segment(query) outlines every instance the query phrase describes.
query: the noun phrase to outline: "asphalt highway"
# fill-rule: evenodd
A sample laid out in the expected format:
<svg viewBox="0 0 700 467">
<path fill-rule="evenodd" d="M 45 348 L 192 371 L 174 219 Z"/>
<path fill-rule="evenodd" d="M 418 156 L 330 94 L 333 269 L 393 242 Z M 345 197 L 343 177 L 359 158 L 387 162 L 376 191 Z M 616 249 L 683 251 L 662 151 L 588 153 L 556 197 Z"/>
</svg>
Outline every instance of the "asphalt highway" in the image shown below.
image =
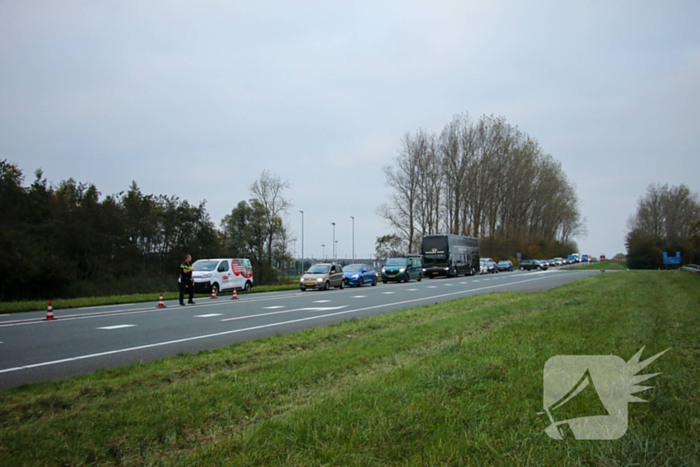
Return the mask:
<svg viewBox="0 0 700 467">
<path fill-rule="evenodd" d="M 181 306 L 175 301 L 166 301 L 167 308 L 157 308 L 157 302 L 76 309 L 54 310 L 55 320 L 47 321 L 45 311 L 0 316 L 0 389 L 7 389 L 23 383 L 58 379 L 110 367 L 151 360 L 180 353 L 192 353 L 207 349 L 213 349 L 239 342 L 336 323 L 344 320 L 386 313 L 399 309 L 432 304 L 483 293 L 504 292 L 533 292 L 547 290 L 595 274 L 599 271 L 553 269 L 540 272 L 512 272 L 471 277 L 424 279 L 420 282 L 379 284 L 373 287 L 334 289 L 327 291 L 294 291 L 242 295 L 236 301 L 227 296 L 198 299 L 196 305 Z"/>
</svg>

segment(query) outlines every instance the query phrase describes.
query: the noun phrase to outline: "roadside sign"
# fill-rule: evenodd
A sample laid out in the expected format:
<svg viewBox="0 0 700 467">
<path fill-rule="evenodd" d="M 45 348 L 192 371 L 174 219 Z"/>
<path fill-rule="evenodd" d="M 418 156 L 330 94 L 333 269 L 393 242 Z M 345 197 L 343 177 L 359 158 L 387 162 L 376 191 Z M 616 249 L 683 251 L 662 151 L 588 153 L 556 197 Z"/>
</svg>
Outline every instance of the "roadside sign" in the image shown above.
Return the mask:
<svg viewBox="0 0 700 467">
<path fill-rule="evenodd" d="M 517 261 L 520 262 L 521 260 L 521 253 L 517 253 Z"/>
<path fill-rule="evenodd" d="M 666 264 L 681 264 L 681 256 L 680 252 L 676 252 L 676 256 L 674 257 L 668 257 L 668 256 L 667 252 L 663 252 L 663 263 Z"/>
</svg>

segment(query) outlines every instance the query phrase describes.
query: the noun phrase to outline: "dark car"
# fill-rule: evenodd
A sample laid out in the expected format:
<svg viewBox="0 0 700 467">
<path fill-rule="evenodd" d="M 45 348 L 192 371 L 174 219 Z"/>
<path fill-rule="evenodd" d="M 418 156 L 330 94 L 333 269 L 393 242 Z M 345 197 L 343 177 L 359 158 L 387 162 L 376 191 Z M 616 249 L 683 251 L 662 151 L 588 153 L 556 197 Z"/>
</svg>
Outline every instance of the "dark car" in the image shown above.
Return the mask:
<svg viewBox="0 0 700 467">
<path fill-rule="evenodd" d="M 507 260 L 503 260 L 499 262 L 498 262 L 497 266 L 499 271 L 513 271 L 513 264 L 511 261 Z"/>
<path fill-rule="evenodd" d="M 421 282 L 422 276 L 422 261 L 420 255 L 409 255 L 405 256 L 401 256 L 388 259 L 385 265 L 382 269 L 382 282 L 386 283 L 392 281 L 400 282 L 403 281 L 407 282 L 413 279 Z"/>
<path fill-rule="evenodd" d="M 373 266 L 368 264 L 356 264 L 352 264 L 348 265 L 343 268 L 345 285 L 361 287 L 366 284 L 371 284 L 372 286 L 376 286 L 378 281 L 378 276 Z"/>
<path fill-rule="evenodd" d="M 481 260 L 480 264 L 481 264 L 480 272 L 481 274 L 498 273 L 499 271 L 498 264 L 493 261 L 488 259 L 486 260 Z"/>
<path fill-rule="evenodd" d="M 525 259 L 520 264 L 520 271 L 531 270 L 544 270 L 548 269 L 547 264 L 543 263 L 539 260 L 533 260 Z"/>
</svg>

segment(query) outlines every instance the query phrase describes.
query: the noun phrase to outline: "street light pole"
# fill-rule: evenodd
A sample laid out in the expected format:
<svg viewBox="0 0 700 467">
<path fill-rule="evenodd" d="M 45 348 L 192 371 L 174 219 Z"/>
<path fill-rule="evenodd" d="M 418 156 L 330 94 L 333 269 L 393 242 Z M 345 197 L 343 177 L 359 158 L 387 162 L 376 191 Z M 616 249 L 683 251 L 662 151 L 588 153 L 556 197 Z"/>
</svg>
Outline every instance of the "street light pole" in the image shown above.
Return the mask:
<svg viewBox="0 0 700 467">
<path fill-rule="evenodd" d="M 301 254 L 302 258 L 301 265 L 301 274 L 305 273 L 304 272 L 304 211 L 300 210 L 299 212 L 301 213 L 302 217 L 302 227 L 301 248 Z"/>
<path fill-rule="evenodd" d="M 332 243 L 333 251 L 333 261 L 335 261 L 335 253 L 336 255 L 335 248 L 335 227 L 336 223 L 334 222 L 332 222 L 333 230 L 333 245 Z"/>
<path fill-rule="evenodd" d="M 325 258 L 325 244 L 322 244 L 322 257 L 325 261 L 326 256 Z"/>
<path fill-rule="evenodd" d="M 352 220 L 352 260 L 354 264 L 355 259 L 354 242 L 354 220 L 355 220 L 354 216 L 350 216 Z"/>
</svg>

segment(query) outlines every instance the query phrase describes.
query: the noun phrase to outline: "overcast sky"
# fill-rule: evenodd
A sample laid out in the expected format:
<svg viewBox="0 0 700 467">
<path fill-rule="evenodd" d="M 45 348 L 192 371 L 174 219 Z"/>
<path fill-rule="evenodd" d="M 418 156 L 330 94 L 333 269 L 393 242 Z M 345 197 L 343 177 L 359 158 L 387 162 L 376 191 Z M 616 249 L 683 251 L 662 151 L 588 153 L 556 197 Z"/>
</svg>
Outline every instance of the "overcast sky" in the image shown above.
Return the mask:
<svg viewBox="0 0 700 467">
<path fill-rule="evenodd" d="M 339 258 L 352 255 L 351 216 L 355 216 L 355 249 L 358 256 L 373 254 L 376 237 L 390 232 L 374 211 L 388 193 L 381 170 L 397 154 L 402 134 L 422 128 L 438 132 L 457 113 L 500 115 L 539 141 L 544 150 L 559 160 L 577 187 L 589 234 L 579 242 L 581 252 L 593 255 L 623 253 L 627 219 L 650 182 L 685 184 L 700 192 L 700 1 L 565 1 L 351 2 L 234 2 L 120 1 L 116 2 L 0 0 L 0 158 L 19 164 L 29 183 L 38 167 L 53 184 L 70 177 L 95 184 L 103 195 L 121 192 L 135 179 L 144 193 L 176 195 L 197 204 L 204 199 L 216 224 L 241 200 L 249 198 L 248 186 L 266 169 L 290 181 L 290 224 L 297 238 L 296 253 L 301 252 L 301 209 L 305 212 L 305 255 L 330 255 L 334 221 Z"/>
</svg>

